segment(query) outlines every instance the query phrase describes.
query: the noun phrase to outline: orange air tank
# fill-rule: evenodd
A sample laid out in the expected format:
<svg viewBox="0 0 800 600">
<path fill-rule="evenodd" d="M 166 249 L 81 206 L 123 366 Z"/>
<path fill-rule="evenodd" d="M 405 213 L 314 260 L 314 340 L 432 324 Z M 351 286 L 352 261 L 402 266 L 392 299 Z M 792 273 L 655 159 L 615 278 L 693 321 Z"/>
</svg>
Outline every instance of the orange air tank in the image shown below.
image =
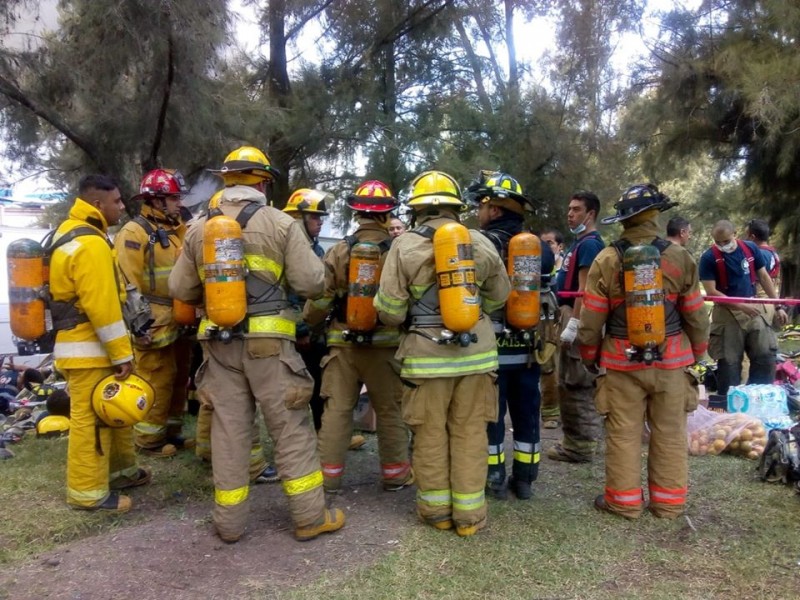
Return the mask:
<svg viewBox="0 0 800 600">
<path fill-rule="evenodd" d="M 623 263 L 625 303 L 628 337 L 630 344 L 637 349 L 656 348 L 666 340 L 665 303 L 660 252 L 654 245 L 640 245 L 628 248 L 623 255 Z"/>
<path fill-rule="evenodd" d="M 12 242 L 7 249 L 7 260 L 11 332 L 17 337 L 27 341 L 35 341 L 46 333 L 46 305 L 44 297 L 45 274 L 44 250 L 38 242 L 28 239 L 22 239 Z"/>
<path fill-rule="evenodd" d="M 507 265 L 508 273 L 511 283 L 511 291 L 506 304 L 506 321 L 515 328 L 521 330 L 530 329 L 538 325 L 540 317 L 541 248 L 541 241 L 537 236 L 531 233 L 523 232 L 512 237 L 509 243 Z"/>
<path fill-rule="evenodd" d="M 380 276 L 380 262 L 381 252 L 379 246 L 371 243 L 361 242 L 353 245 L 350 255 L 348 278 L 348 294 L 346 306 L 346 323 L 348 328 L 354 331 L 364 332 L 373 330 L 377 324 L 377 313 L 372 302 L 377 292 Z"/>
</svg>

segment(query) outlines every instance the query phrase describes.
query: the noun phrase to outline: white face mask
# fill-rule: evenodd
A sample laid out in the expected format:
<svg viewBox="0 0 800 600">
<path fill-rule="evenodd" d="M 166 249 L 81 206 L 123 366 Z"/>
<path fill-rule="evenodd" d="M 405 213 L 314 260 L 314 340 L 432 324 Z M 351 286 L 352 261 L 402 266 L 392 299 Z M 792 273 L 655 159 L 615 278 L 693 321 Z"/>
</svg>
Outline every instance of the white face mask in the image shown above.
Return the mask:
<svg viewBox="0 0 800 600">
<path fill-rule="evenodd" d="M 726 253 L 732 253 L 737 249 L 737 245 L 736 240 L 732 240 L 724 245 L 722 245 L 715 243 L 715 245 L 721 252 Z"/>
</svg>

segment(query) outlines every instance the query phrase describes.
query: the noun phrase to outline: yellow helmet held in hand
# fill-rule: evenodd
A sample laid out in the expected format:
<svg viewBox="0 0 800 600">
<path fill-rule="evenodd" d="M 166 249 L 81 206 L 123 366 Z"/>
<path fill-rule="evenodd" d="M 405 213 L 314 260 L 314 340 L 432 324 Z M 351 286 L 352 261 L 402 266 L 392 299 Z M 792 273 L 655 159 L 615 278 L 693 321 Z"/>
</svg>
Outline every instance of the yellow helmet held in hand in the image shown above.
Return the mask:
<svg viewBox="0 0 800 600">
<path fill-rule="evenodd" d="M 409 207 L 448 206 L 465 207 L 458 184 L 452 176 L 440 171 L 426 171 L 416 177 L 412 182 L 410 196 L 408 203 Z"/>
<path fill-rule="evenodd" d="M 219 170 L 210 170 L 210 172 L 221 175 L 227 186 L 242 184 L 243 185 L 254 185 L 263 181 L 272 180 L 279 172 L 271 163 L 267 155 L 257 148 L 250 146 L 243 146 L 232 151 L 225 159 L 222 166 Z"/>
<path fill-rule="evenodd" d="M 153 388 L 148 382 L 136 375 L 132 374 L 122 381 L 116 379 L 114 375 L 110 375 L 100 381 L 95 387 L 92 393 L 92 405 L 95 412 L 103 423 L 110 427 L 117 428 L 131 426 L 143 420 L 153 405 L 155 394 Z"/>
<path fill-rule="evenodd" d="M 332 199 L 331 194 L 320 190 L 306 188 L 302 188 L 295 191 L 288 200 L 283 212 L 294 213 L 328 215 L 326 200 Z"/>
</svg>

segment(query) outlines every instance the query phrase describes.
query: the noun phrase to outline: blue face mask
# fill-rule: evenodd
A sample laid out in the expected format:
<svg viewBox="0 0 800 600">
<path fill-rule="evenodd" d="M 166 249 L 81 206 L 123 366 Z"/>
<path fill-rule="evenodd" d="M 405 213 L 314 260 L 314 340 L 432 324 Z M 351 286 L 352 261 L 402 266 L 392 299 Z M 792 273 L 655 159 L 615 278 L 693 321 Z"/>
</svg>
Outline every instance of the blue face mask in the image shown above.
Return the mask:
<svg viewBox="0 0 800 600">
<path fill-rule="evenodd" d="M 574 228 L 571 228 L 570 231 L 573 235 L 578 235 L 582 233 L 586 230 L 587 226 L 586 227 L 585 221 Z"/>
</svg>

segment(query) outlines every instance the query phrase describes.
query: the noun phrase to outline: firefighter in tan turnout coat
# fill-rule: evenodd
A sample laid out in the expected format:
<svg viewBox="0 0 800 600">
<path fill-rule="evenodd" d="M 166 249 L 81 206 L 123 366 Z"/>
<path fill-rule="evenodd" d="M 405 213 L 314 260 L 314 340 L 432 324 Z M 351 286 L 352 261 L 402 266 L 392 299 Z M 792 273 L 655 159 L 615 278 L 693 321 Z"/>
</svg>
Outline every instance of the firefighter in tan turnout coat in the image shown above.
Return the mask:
<svg viewBox="0 0 800 600">
<path fill-rule="evenodd" d="M 606 441 L 606 472 L 605 493 L 594 500 L 596 508 L 629 518 L 638 518 L 645 507 L 641 479 L 641 442 L 645 418 L 650 425 L 650 437 L 647 464 L 650 511 L 657 517 L 674 518 L 683 513 L 688 489 L 688 468 L 686 432 L 687 413 L 696 408 L 698 399 L 694 378 L 686 371 L 707 350 L 709 321 L 700 291 L 697 264 L 684 248 L 657 237 L 659 229 L 658 213 L 675 205 L 653 185 L 638 185 L 630 188 L 615 205 L 618 214 L 602 220 L 604 224 L 620 221 L 624 228 L 621 239 L 602 251 L 589 270 L 578 335 L 582 359 L 587 366 L 606 368 L 607 374 L 598 378 L 595 400 L 598 412 L 605 417 Z"/>
<path fill-rule="evenodd" d="M 220 538 L 227 542 L 236 542 L 244 532 L 248 509 L 249 475 L 248 470 L 255 403 L 259 404 L 269 433 L 275 444 L 275 461 L 288 500 L 296 538 L 303 541 L 343 527 L 345 515 L 338 509 L 325 509 L 321 470 L 308 405 L 314 384 L 294 346 L 295 324 L 286 296 L 286 285 L 305 297 L 316 298 L 323 292 L 324 270 L 298 223 L 290 216 L 266 205 L 265 184 L 275 172 L 267 157 L 255 147 L 241 147 L 228 155 L 220 172 L 226 184 L 218 209 L 202 219 L 188 231 L 183 251 L 169 278 L 170 295 L 188 303 L 200 304 L 206 288 L 205 307 L 208 314 L 217 297 L 208 295 L 209 286 L 239 280 L 231 266 L 246 264 L 246 316 L 233 327 L 223 327 L 208 318 L 201 321 L 198 332 L 205 358 L 197 377 L 198 390 L 213 404 L 211 436 L 215 502 L 213 520 Z M 235 238 L 217 239 L 207 233 L 230 225 L 230 219 L 236 219 L 242 231 L 240 243 Z M 204 255 L 214 251 L 214 262 L 204 263 Z"/>
<path fill-rule="evenodd" d="M 394 327 L 406 322 L 408 330 L 401 341 L 397 356 L 401 362 L 401 377 L 403 381 L 403 417 L 414 433 L 413 463 L 417 486 L 417 513 L 424 522 L 442 530 L 455 528 L 460 537 L 473 535 L 486 524 L 485 487 L 488 455 L 486 425 L 498 418 L 498 392 L 495 382 L 498 363 L 496 341 L 488 313 L 503 307 L 510 290 L 510 283 L 501 259 L 491 242 L 477 231 L 462 232 L 468 242 L 458 247 L 458 256 L 466 262 L 474 260 L 474 272 L 465 273 L 467 282 L 474 277 L 474 299 L 480 318 L 468 331 L 456 332 L 445 328 L 439 300 L 434 250 L 438 232 L 458 230 L 458 213 L 464 205 L 459 187 L 453 178 L 443 172 L 429 171 L 418 176 L 412 184 L 409 205 L 416 213 L 417 227 L 395 239 L 387 257 L 375 303 L 381 322 Z"/>
</svg>

